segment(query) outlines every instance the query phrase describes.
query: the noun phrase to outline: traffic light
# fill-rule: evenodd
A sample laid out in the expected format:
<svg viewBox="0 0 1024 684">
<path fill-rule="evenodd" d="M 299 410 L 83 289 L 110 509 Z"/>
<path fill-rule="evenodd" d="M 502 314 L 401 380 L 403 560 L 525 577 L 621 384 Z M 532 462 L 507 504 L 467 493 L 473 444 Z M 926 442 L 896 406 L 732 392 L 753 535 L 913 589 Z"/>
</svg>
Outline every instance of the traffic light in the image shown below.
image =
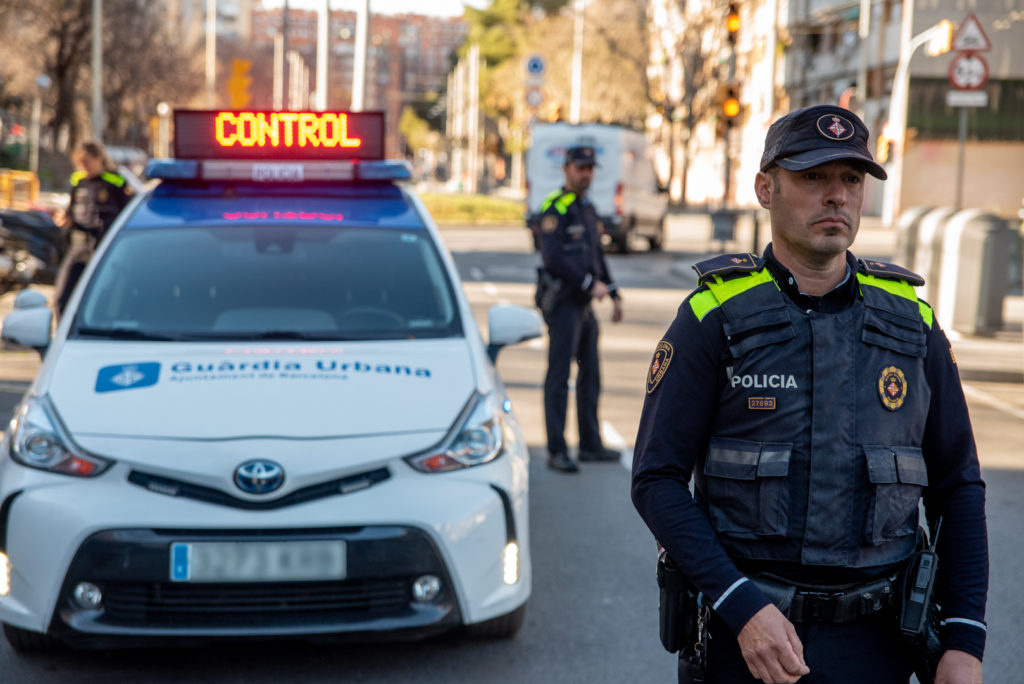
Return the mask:
<svg viewBox="0 0 1024 684">
<path fill-rule="evenodd" d="M 933 57 L 950 52 L 954 30 L 954 24 L 949 19 L 944 19 L 932 27 L 933 33 L 926 46 L 926 51 L 928 55 Z"/>
<path fill-rule="evenodd" d="M 251 100 L 250 88 L 252 81 L 251 72 L 252 60 L 235 58 L 232 62 L 232 73 L 228 80 L 228 89 L 230 109 L 242 109 L 247 107 Z"/>
<path fill-rule="evenodd" d="M 715 97 L 716 131 L 719 138 L 727 136 L 730 129 L 739 124 L 743 117 L 743 107 L 739 99 L 739 87 L 730 83 L 719 84 Z"/>
<path fill-rule="evenodd" d="M 737 4 L 730 2 L 726 19 L 726 29 L 729 43 L 732 44 L 735 42 L 735 38 L 740 26 L 740 18 Z"/>
</svg>

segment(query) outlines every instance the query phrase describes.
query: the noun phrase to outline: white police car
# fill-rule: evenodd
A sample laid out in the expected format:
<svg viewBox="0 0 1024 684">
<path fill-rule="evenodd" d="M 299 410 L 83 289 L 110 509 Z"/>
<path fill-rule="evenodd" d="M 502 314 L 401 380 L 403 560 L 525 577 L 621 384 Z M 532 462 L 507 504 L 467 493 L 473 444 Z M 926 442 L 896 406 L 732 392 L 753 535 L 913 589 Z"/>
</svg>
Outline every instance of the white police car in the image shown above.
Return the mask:
<svg viewBox="0 0 1024 684">
<path fill-rule="evenodd" d="M 60 641 L 92 647 L 153 639 L 330 635 L 417 637 L 464 626 L 475 635 L 504 638 L 518 631 L 530 591 L 527 448 L 492 360 L 499 347 L 535 337 L 542 331 L 535 311 L 500 305 L 489 311 L 489 349 L 481 339 L 450 256 L 422 203 L 397 180 L 409 177 L 406 165 L 382 160 L 383 116 L 377 113 L 245 112 L 176 112 L 176 159 L 152 162 L 146 174 L 163 182 L 137 197 L 112 227 L 76 290 L 54 336 L 44 296 L 22 291 L 2 330 L 6 340 L 45 351 L 45 360 L 0 443 L 0 620 L 13 647 L 24 650 Z"/>
</svg>

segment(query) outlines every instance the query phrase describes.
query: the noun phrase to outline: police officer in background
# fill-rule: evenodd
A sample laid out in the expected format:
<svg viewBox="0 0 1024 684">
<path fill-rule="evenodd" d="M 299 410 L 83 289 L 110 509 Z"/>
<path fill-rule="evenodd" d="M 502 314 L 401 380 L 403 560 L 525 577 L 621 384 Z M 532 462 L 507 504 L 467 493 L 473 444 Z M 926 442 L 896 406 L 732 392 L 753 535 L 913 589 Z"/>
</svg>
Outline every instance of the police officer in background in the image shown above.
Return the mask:
<svg viewBox="0 0 1024 684">
<path fill-rule="evenodd" d="M 848 251 L 858 231 L 867 173 L 884 181 L 887 173 L 870 157 L 866 125 L 851 112 L 830 104 L 798 109 L 774 122 L 768 131 L 755 189 L 759 204 L 770 212 L 772 242 L 761 255 L 729 254 L 697 264 L 700 286 L 685 300 L 654 354 L 633 462 L 632 500 L 658 541 L 711 607 L 705 662 L 706 682 L 830 682 L 906 684 L 915 650 L 899 635 L 900 574 L 919 544 L 918 502 L 922 496 L 933 535 L 940 519 L 936 596 L 942 612 L 936 683 L 981 683 L 988 567 L 984 490 L 970 421 L 952 350 L 929 305 L 915 297 L 922 278 L 895 265 L 857 258 Z M 689 681 L 684 661 L 680 659 L 680 681 Z"/>
<path fill-rule="evenodd" d="M 585 194 L 592 183 L 596 161 L 594 148 L 590 146 L 575 146 L 567 149 L 564 165 L 565 186 L 545 198 L 540 219 L 540 242 L 543 265 L 540 271 L 537 300 L 549 329 L 548 366 L 544 386 L 544 405 L 550 468 L 575 474 L 579 467 L 569 455 L 564 435 L 568 400 L 568 381 L 573 360 L 577 362 L 576 393 L 580 461 L 619 461 L 620 454 L 602 444 L 598 416 L 598 399 L 600 391 L 600 374 L 598 352 L 598 327 L 591 301 L 610 297 L 613 303 L 612 321 L 617 323 L 623 319 L 622 299 L 609 273 L 601 245 L 602 230 L 595 209 Z"/>
<path fill-rule="evenodd" d="M 55 305 L 58 315 L 62 315 L 72 292 L 98 244 L 117 216 L 128 203 L 131 193 L 124 177 L 118 174 L 103 145 L 97 141 L 84 141 L 78 145 L 72 155 L 72 159 L 77 169 L 71 176 L 71 199 L 66 213 L 56 215 L 58 225 L 71 231 L 70 240 L 71 246 L 65 256 L 57 275 L 55 285 Z"/>
</svg>

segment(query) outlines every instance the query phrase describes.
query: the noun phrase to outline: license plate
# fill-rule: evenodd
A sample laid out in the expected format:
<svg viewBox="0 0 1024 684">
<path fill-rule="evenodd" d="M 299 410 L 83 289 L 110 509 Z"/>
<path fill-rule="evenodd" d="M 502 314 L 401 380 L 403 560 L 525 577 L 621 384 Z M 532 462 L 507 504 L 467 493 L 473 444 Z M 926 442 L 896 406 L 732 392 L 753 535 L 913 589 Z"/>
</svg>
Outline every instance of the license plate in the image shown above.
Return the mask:
<svg viewBox="0 0 1024 684">
<path fill-rule="evenodd" d="M 338 580 L 346 577 L 346 544 L 340 540 L 319 540 L 313 541 L 259 542 L 176 542 L 170 545 L 170 580 L 182 582 L 261 582 Z"/>
</svg>

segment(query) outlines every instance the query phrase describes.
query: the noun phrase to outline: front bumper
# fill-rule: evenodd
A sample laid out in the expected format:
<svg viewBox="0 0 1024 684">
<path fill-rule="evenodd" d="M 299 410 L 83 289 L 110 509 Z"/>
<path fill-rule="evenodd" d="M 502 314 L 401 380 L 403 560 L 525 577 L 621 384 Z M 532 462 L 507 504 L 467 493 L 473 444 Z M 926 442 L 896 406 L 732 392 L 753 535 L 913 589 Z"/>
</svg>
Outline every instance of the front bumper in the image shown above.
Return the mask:
<svg viewBox="0 0 1024 684">
<path fill-rule="evenodd" d="M 427 535 L 417 529 L 394 526 L 247 533 L 200 530 L 111 530 L 92 535 L 77 551 L 61 588 L 49 632 L 63 640 L 95 644 L 121 638 L 196 636 L 258 637 L 263 636 L 358 634 L 363 638 L 387 633 L 389 638 L 424 636 L 462 624 L 449 575 L 439 553 Z M 276 541 L 345 540 L 349 559 L 346 579 L 338 581 L 259 583 L 186 583 L 169 581 L 170 543 L 186 539 L 192 541 Z M 441 592 L 430 602 L 416 602 L 412 594 L 412 581 L 427 573 L 441 578 Z M 74 587 L 84 580 L 100 588 L 104 599 L 98 609 L 82 609 L 73 600 Z"/>
<path fill-rule="evenodd" d="M 388 465 L 391 477 L 358 491 L 262 510 L 232 507 L 199 498 L 169 495 L 131 482 L 132 470 L 122 462 L 100 477 L 85 481 L 31 471 L 7 461 L 0 465 L 0 548 L 11 561 L 10 593 L 0 597 L 0 621 L 28 630 L 51 633 L 73 642 L 124 643 L 132 638 L 261 637 L 313 635 L 415 638 L 463 624 L 478 623 L 513 611 L 527 601 L 531 588 L 525 460 L 515 456 L 461 473 L 424 475 L 395 460 Z M 169 577 L 171 541 L 345 539 L 348 550 L 348 570 L 345 581 L 239 584 L 222 585 L 171 582 Z M 99 611 L 76 608 L 70 594 L 81 580 L 99 585 L 105 600 Z M 428 604 L 412 601 L 410 584 L 422 574 L 433 574 L 442 579 L 442 592 Z M 519 578 L 511 586 L 503 581 L 502 558 L 511 533 L 519 545 Z"/>
</svg>

